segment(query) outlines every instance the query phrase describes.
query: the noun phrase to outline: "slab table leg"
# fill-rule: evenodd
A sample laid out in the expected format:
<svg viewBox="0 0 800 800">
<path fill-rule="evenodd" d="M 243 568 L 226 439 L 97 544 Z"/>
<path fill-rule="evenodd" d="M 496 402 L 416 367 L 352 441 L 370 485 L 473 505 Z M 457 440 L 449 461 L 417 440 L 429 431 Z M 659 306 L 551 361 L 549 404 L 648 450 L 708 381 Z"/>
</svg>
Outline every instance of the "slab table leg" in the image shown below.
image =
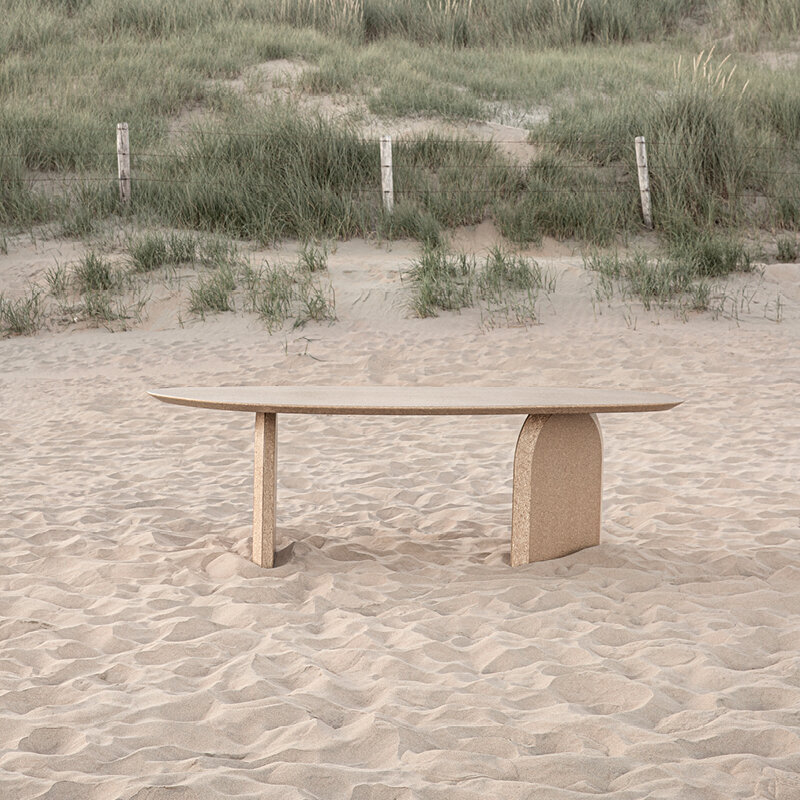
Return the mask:
<svg viewBox="0 0 800 800">
<path fill-rule="evenodd" d="M 261 567 L 273 568 L 275 555 L 276 498 L 277 490 L 277 414 L 257 412 L 255 416 L 253 545 L 252 560 Z"/>
<path fill-rule="evenodd" d="M 521 430 L 515 452 L 512 509 L 511 566 L 518 565 L 557 558 L 599 543 L 601 520 L 602 464 L 602 435 L 595 414 L 528 415 Z"/>
</svg>

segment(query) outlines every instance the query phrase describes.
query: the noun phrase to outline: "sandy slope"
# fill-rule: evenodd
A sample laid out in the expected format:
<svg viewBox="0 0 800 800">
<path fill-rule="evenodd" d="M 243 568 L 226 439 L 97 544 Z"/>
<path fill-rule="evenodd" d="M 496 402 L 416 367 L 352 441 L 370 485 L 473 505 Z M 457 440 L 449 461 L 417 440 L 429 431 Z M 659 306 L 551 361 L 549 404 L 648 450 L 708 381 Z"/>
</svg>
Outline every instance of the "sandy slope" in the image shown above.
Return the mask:
<svg viewBox="0 0 800 800">
<path fill-rule="evenodd" d="M 797 266 L 768 268 L 757 302 L 739 320 L 696 318 L 688 322 L 620 307 L 592 310 L 580 261 L 563 255 L 552 262 L 564 275 L 537 328 L 487 328 L 475 312 L 425 321 L 404 318 L 398 271 L 412 246 L 383 250 L 356 241 L 339 247 L 330 262 L 341 318 L 337 324 L 268 336 L 253 319 L 227 316 L 181 329 L 167 312 L 131 333 L 68 332 L 0 342 L 0 798 L 187 800 L 228 797 L 325 800 L 581 798 L 715 800 L 800 798 L 800 536 L 799 307 Z M 249 416 L 171 407 L 147 399 L 145 389 L 168 384 L 325 383 L 590 385 L 669 391 L 690 401 L 669 413 L 605 416 L 604 526 L 601 546 L 555 561 L 513 569 L 508 566 L 512 454 L 521 418 L 280 418 L 279 567 L 267 573 L 248 561 L 251 496 L 251 421 Z M 9 285 L 40 269 L 13 254 L 0 267 Z M 768 321 L 762 308 L 780 289 L 785 299 L 783 323 Z"/>
</svg>

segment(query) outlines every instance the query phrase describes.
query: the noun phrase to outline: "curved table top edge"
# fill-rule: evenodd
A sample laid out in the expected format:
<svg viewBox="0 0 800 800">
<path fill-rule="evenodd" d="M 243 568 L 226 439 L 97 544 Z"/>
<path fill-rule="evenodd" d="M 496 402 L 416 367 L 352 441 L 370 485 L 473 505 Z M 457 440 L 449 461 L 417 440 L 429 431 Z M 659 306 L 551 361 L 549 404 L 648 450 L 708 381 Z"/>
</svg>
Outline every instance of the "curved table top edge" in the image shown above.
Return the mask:
<svg viewBox="0 0 800 800">
<path fill-rule="evenodd" d="M 150 396 L 165 403 L 218 410 L 258 413 L 276 413 L 334 415 L 376 415 L 399 416 L 467 415 L 630 413 L 668 410 L 682 404 L 683 400 L 664 394 L 630 391 L 619 391 L 632 396 L 630 402 L 519 403 L 475 404 L 464 403 L 421 405 L 394 403 L 359 405 L 332 402 L 328 405 L 321 403 L 256 402 L 206 399 L 184 395 L 198 391 L 203 392 L 249 390 L 290 389 L 300 391 L 304 389 L 322 390 L 394 389 L 398 390 L 431 389 L 451 390 L 456 392 L 460 389 L 473 390 L 478 389 L 501 392 L 505 390 L 519 391 L 521 387 L 389 387 L 379 386 L 305 387 L 300 385 L 295 387 L 172 387 L 147 392 Z M 585 392 L 612 393 L 617 390 L 559 387 L 529 387 L 531 391 Z"/>
</svg>

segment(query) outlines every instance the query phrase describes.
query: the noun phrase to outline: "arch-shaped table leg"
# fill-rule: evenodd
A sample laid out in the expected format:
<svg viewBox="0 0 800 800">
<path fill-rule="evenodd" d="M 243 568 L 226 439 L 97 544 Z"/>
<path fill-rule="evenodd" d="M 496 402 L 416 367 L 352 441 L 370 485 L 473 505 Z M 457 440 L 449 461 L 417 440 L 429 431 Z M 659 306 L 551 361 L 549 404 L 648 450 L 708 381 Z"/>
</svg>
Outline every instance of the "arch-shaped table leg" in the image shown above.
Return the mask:
<svg viewBox="0 0 800 800">
<path fill-rule="evenodd" d="M 594 414 L 528 415 L 520 433 L 514 459 L 511 553 L 511 566 L 561 557 L 587 547 L 599 544 L 601 519 L 602 463 L 602 438 L 598 421 Z"/>
<path fill-rule="evenodd" d="M 268 568 L 274 566 L 275 548 L 276 501 L 277 487 L 277 421 L 275 413 L 265 413 L 257 412 L 255 422 L 253 547 L 252 561 L 261 566 Z"/>
</svg>

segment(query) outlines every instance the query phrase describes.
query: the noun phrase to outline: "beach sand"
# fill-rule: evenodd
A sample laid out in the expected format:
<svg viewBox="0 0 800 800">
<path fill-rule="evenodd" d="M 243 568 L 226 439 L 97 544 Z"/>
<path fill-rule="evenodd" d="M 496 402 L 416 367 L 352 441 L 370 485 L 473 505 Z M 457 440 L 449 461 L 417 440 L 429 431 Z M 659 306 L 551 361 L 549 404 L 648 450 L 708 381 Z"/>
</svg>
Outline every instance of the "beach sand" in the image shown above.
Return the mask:
<svg viewBox="0 0 800 800">
<path fill-rule="evenodd" d="M 269 335 L 254 317 L 229 314 L 180 326 L 168 291 L 142 326 L 127 332 L 68 330 L 0 341 L 0 799 L 5 800 L 202 800 L 220 798 L 352 800 L 574 800 L 591 796 L 624 800 L 798 800 L 800 786 L 800 266 L 776 264 L 731 285 L 750 299 L 736 319 L 646 311 L 631 305 L 593 306 L 581 260 L 557 245 L 541 260 L 560 272 L 559 290 L 541 305 L 539 326 L 489 325 L 477 310 L 422 320 L 407 317 L 399 273 L 417 246 L 398 242 L 389 248 L 359 241 L 340 244 L 328 260 L 340 321 Z M 167 385 L 322 384 L 597 386 L 673 393 L 687 402 L 666 413 L 604 415 L 604 516 L 600 546 L 549 562 L 509 568 L 512 457 L 522 417 L 279 417 L 278 567 L 264 571 L 249 561 L 252 491 L 252 415 L 173 407 L 148 399 L 146 390 Z M 12 243 L 0 262 L 0 279 L 12 295 L 54 262 L 52 249 L 77 245 Z M 772 306 L 782 294 L 782 322 Z"/>
</svg>

